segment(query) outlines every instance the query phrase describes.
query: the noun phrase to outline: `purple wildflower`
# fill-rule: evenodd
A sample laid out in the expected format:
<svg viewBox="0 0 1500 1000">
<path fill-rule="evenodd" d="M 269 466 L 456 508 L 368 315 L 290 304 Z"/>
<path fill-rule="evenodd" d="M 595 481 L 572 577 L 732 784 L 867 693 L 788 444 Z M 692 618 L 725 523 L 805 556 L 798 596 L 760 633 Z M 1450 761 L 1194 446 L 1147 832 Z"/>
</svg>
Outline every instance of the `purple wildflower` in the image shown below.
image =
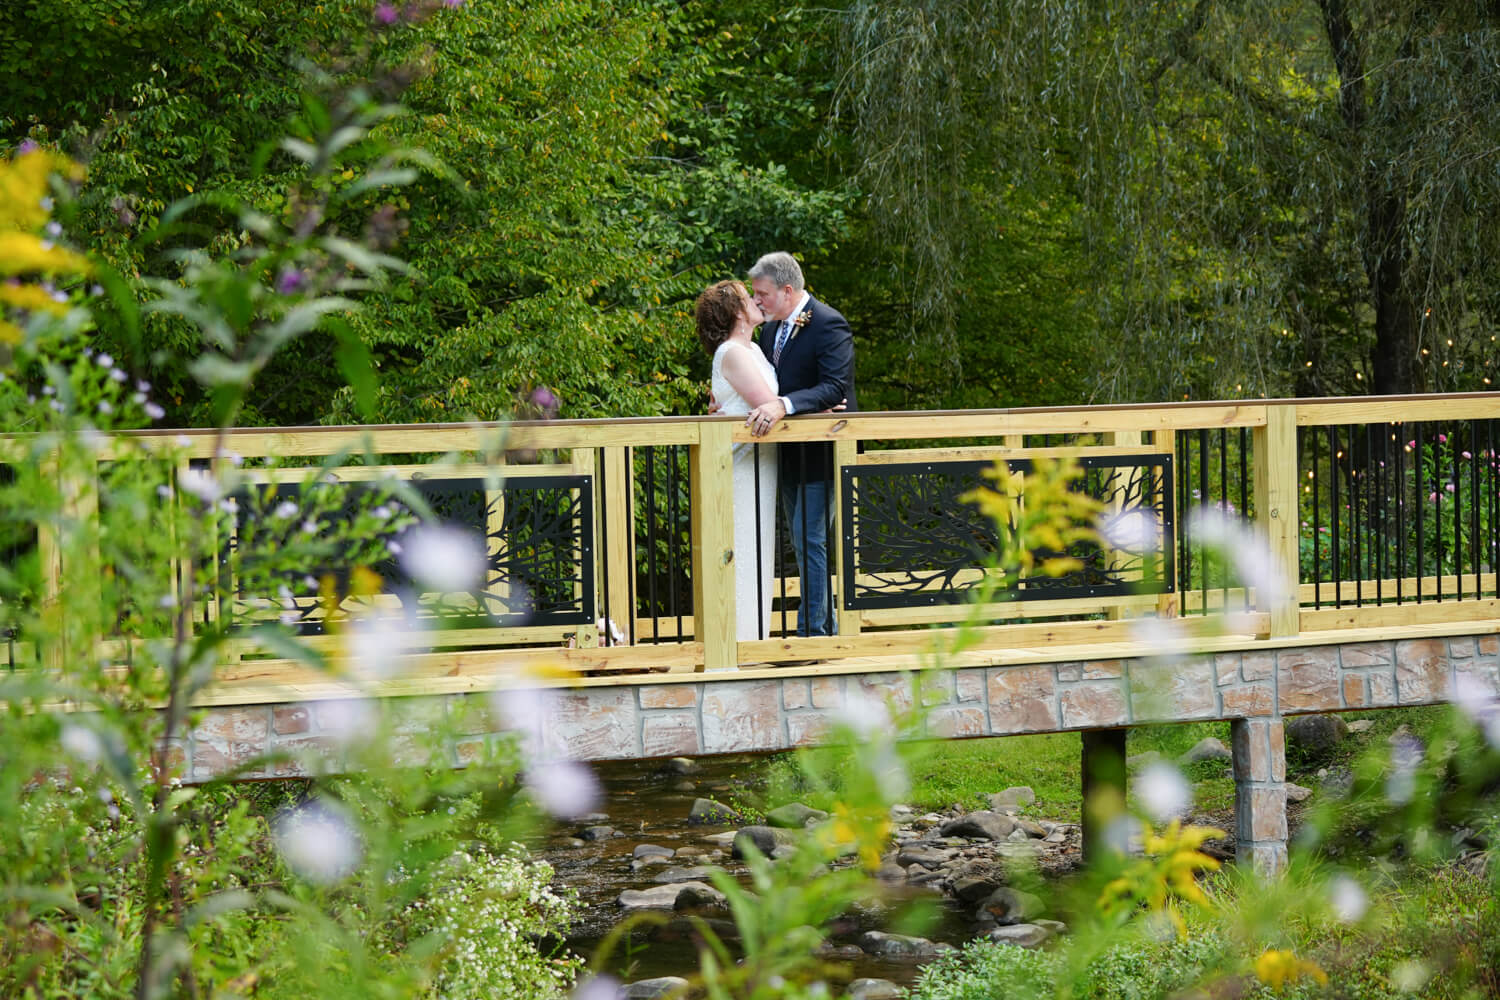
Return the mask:
<svg viewBox="0 0 1500 1000">
<path fill-rule="evenodd" d="M 304 283 L 304 275 L 301 270 L 291 267 L 284 267 L 278 276 L 276 283 L 276 291 L 282 295 L 290 295 L 300 290 Z"/>
<path fill-rule="evenodd" d="M 395 23 L 398 19 L 399 15 L 395 7 L 391 3 L 383 2 L 376 5 L 374 12 L 374 17 L 377 23 L 384 25 L 389 25 Z"/>
<path fill-rule="evenodd" d="M 542 411 L 543 416 L 549 418 L 556 415 L 560 406 L 560 402 L 554 392 L 545 386 L 539 386 L 530 394 L 530 402 Z"/>
<path fill-rule="evenodd" d="M 28 138 L 22 141 L 17 148 L 17 154 L 22 155 L 36 151 L 41 147 L 33 140 Z"/>
</svg>

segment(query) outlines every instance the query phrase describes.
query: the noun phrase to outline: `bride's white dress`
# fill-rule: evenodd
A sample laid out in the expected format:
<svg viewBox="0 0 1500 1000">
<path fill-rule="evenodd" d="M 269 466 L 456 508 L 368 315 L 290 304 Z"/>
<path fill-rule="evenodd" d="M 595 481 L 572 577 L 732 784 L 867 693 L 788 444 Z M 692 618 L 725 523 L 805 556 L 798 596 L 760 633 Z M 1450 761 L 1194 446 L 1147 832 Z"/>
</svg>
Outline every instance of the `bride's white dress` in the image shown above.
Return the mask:
<svg viewBox="0 0 1500 1000">
<path fill-rule="evenodd" d="M 740 443 L 734 445 L 733 458 L 736 607 L 737 639 L 743 641 L 768 637 L 771 626 L 771 589 L 777 477 L 776 445 Z M 728 341 L 719 345 L 713 358 L 711 388 L 723 414 L 745 416 L 750 412 L 751 406 L 733 387 L 721 371 L 728 351 L 744 351 L 752 356 L 773 394 L 779 391 L 775 371 L 759 349 L 736 342 Z"/>
</svg>

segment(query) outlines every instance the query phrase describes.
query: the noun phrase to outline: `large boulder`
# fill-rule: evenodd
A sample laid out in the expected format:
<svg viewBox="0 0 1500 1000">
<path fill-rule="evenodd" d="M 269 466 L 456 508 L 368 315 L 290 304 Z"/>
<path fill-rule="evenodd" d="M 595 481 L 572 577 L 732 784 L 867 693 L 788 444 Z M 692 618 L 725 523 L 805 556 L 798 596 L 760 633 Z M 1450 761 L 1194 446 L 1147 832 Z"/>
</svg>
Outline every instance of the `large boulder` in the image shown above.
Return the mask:
<svg viewBox="0 0 1500 1000">
<path fill-rule="evenodd" d="M 1312 756 L 1324 756 L 1348 736 L 1348 725 L 1338 715 L 1306 715 L 1287 718 L 1284 723 L 1286 738 L 1289 744 Z"/>
<path fill-rule="evenodd" d="M 1040 947 L 1051 935 L 1046 929 L 1036 924 L 1022 923 L 1006 926 L 997 927 L 989 932 L 989 938 L 992 942 L 1009 944 L 1032 949 Z"/>
<path fill-rule="evenodd" d="M 860 944 L 863 950 L 869 954 L 888 959 L 929 959 L 943 953 L 955 950 L 951 945 L 936 943 L 924 938 L 874 931 L 868 931 L 860 937 Z"/>
<path fill-rule="evenodd" d="M 732 843 L 732 858 L 743 859 L 748 855 L 748 845 L 753 845 L 760 854 L 770 857 L 776 854 L 778 848 L 794 846 L 795 841 L 793 835 L 787 830 L 767 826 L 753 825 L 736 830 Z"/>
<path fill-rule="evenodd" d="M 716 801 L 704 798 L 697 798 L 692 805 L 688 819 L 688 823 L 701 824 L 728 824 L 737 822 L 739 818 L 738 814 L 730 807 Z"/>
<path fill-rule="evenodd" d="M 992 811 L 976 811 L 949 821 L 943 824 L 939 831 L 942 836 L 1003 841 L 1016 829 L 1016 823 L 1012 818 Z"/>
<path fill-rule="evenodd" d="M 627 984 L 623 988 L 624 1000 L 651 1000 L 671 994 L 685 995 L 689 984 L 688 980 L 673 975 L 642 980 Z"/>
<path fill-rule="evenodd" d="M 771 810 L 765 816 L 767 825 L 780 828 L 799 829 L 807 826 L 809 822 L 820 822 L 828 818 L 827 812 L 809 807 L 801 803 L 791 802 Z"/>
<path fill-rule="evenodd" d="M 625 890 L 618 897 L 617 902 L 627 910 L 644 909 L 672 910 L 684 889 L 690 888 L 701 894 L 717 894 L 717 890 L 703 882 L 697 881 L 656 886 L 641 890 Z"/>
<path fill-rule="evenodd" d="M 874 978 L 860 978 L 850 982 L 844 991 L 845 1000 L 897 1000 L 904 995 L 904 990 L 890 980 Z"/>
<path fill-rule="evenodd" d="M 1190 764 L 1206 760 L 1221 760 L 1227 762 L 1232 760 L 1232 752 L 1223 742 L 1213 737 L 1204 737 L 1178 759 L 1180 764 Z"/>
<path fill-rule="evenodd" d="M 1033 789 L 1028 786 L 1014 786 L 997 793 L 991 794 L 988 798 L 991 810 L 1004 813 L 1019 811 L 1022 806 L 1034 804 L 1036 798 Z"/>
<path fill-rule="evenodd" d="M 993 892 L 980 906 L 980 913 L 994 919 L 998 925 L 1013 925 L 1029 921 L 1033 918 L 1041 916 L 1045 911 L 1045 904 L 1040 898 L 1032 894 L 1010 887 L 1001 887 Z"/>
</svg>

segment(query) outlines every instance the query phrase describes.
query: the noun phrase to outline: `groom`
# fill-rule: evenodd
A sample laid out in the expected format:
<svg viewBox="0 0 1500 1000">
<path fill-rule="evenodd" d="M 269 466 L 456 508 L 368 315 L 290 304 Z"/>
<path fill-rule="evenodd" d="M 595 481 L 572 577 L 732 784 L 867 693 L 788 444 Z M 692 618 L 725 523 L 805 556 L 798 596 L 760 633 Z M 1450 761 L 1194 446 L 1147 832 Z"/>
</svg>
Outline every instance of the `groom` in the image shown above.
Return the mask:
<svg viewBox="0 0 1500 1000">
<path fill-rule="evenodd" d="M 852 334 L 846 319 L 837 311 L 811 297 L 805 290 L 804 276 L 796 260 L 789 253 L 775 252 L 759 258 L 749 271 L 754 298 L 767 320 L 760 330 L 759 345 L 776 370 L 781 396 L 752 410 L 746 421 L 755 436 L 763 436 L 783 418 L 792 414 L 825 412 L 842 403 L 849 412 L 856 409 Z M 780 490 L 801 578 L 801 601 L 797 631 L 802 635 L 832 635 L 834 627 L 828 545 L 832 516 L 834 460 L 832 444 L 780 445 L 779 474 Z"/>
</svg>

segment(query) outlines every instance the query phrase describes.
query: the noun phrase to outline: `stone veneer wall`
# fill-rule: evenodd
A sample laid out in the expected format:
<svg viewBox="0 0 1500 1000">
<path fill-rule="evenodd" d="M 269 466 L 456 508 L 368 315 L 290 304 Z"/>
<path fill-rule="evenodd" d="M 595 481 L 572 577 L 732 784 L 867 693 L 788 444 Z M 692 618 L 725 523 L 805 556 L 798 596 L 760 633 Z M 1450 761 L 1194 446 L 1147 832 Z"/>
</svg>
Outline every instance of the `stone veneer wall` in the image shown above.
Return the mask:
<svg viewBox="0 0 1500 1000">
<path fill-rule="evenodd" d="M 1162 659 L 1118 659 L 964 668 L 920 675 L 929 736 L 951 738 L 1109 728 L 1149 722 L 1230 719 L 1265 720 L 1265 726 L 1235 726 L 1235 738 L 1266 753 L 1236 755 L 1244 801 L 1253 787 L 1265 808 L 1242 815 L 1242 831 L 1258 826 L 1265 838 L 1285 840 L 1284 773 L 1280 715 L 1441 703 L 1463 673 L 1486 689 L 1500 694 L 1500 635 L 1471 636 L 1297 647 Z M 533 720 L 533 733 L 548 750 L 581 760 L 628 759 L 784 749 L 818 742 L 845 701 L 855 692 L 909 707 L 915 695 L 913 676 L 896 673 L 733 679 L 733 674 L 691 675 L 666 683 L 560 689 L 548 717 Z M 334 769 L 351 733 L 369 728 L 369 710 L 347 700 L 207 708 L 189 735 L 168 748 L 169 758 L 188 782 L 204 781 L 271 750 L 314 751 Z M 415 763 L 443 758 L 454 767 L 476 760 L 503 731 L 485 693 L 390 699 L 391 736 Z M 426 747 L 425 735 L 444 715 L 455 715 L 462 736 L 443 748 Z M 302 762 L 290 757 L 245 777 L 297 776 L 307 773 Z"/>
</svg>

